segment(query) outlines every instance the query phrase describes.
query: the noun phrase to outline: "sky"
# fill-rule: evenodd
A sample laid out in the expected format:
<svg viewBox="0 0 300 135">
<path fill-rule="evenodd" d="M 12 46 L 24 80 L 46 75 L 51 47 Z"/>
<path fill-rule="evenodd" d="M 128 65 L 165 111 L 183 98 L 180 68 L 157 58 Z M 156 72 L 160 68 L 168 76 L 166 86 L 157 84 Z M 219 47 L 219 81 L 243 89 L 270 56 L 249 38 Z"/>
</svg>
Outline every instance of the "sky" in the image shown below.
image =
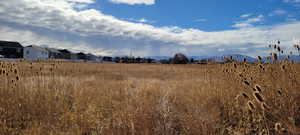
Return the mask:
<svg viewBox="0 0 300 135">
<path fill-rule="evenodd" d="M 69 49 L 75 52 L 82 52 L 105 56 L 110 56 L 131 55 L 144 57 L 151 56 L 171 56 L 179 52 L 183 53 L 189 56 L 210 56 L 230 54 L 240 54 L 252 56 L 260 55 L 265 56 L 270 51 L 267 47 L 270 43 L 280 40 L 284 49 L 290 50 L 293 44 L 299 42 L 300 36 L 300 0 L 207 0 L 190 0 L 186 1 L 180 0 L 8 0 L 10 1 L 0 0 L 0 40 L 17 41 L 24 45 L 37 45 L 58 48 L 64 48 Z"/>
</svg>

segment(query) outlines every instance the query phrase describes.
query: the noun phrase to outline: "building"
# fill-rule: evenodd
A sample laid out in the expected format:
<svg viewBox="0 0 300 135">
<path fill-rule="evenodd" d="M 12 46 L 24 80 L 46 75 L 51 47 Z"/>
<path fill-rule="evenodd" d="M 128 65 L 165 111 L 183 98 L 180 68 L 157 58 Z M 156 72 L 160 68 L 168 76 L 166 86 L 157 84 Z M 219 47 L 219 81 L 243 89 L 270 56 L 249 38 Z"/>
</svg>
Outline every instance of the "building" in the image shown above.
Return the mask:
<svg viewBox="0 0 300 135">
<path fill-rule="evenodd" d="M 61 53 L 61 58 L 64 59 L 71 59 L 71 52 L 69 50 L 65 49 L 61 50 L 59 50 Z"/>
<path fill-rule="evenodd" d="M 4 41 L 0 41 L 0 55 L 5 58 L 23 58 L 23 47 L 20 43 L 16 42 Z"/>
<path fill-rule="evenodd" d="M 97 62 L 98 61 L 102 61 L 98 59 L 100 58 L 95 55 L 90 53 L 86 55 L 88 60 L 91 61 Z"/>
<path fill-rule="evenodd" d="M 87 59 L 87 55 L 82 52 L 78 53 L 77 54 L 78 59 L 82 60 L 86 60 Z"/>
<path fill-rule="evenodd" d="M 34 45 L 30 45 L 30 46 L 25 47 L 23 53 L 24 58 L 30 60 L 44 60 L 49 58 L 49 52 L 44 48 Z"/>
<path fill-rule="evenodd" d="M 66 49 L 62 49 L 64 50 L 59 50 L 61 53 L 61 59 L 74 60 L 78 60 L 78 58 L 77 54 L 70 51 Z"/>
<path fill-rule="evenodd" d="M 46 49 L 49 53 L 49 58 L 52 59 L 61 59 L 62 58 L 62 54 L 59 50 L 52 48 L 46 48 Z"/>
</svg>

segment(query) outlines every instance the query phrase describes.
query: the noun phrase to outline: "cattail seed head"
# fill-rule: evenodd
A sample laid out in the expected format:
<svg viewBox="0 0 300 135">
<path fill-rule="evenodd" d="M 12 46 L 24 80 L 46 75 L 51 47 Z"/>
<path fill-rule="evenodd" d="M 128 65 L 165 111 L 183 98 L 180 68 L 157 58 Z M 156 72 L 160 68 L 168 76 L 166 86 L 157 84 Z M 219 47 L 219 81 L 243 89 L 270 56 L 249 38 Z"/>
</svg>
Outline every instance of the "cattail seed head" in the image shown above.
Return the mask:
<svg viewBox="0 0 300 135">
<path fill-rule="evenodd" d="M 258 92 L 254 92 L 253 95 L 258 102 L 264 102 L 264 99 L 262 95 Z"/>
<path fill-rule="evenodd" d="M 278 59 L 278 57 L 276 53 L 272 53 L 272 56 L 273 60 L 277 61 Z"/>
<path fill-rule="evenodd" d="M 261 92 L 262 91 L 261 87 L 257 84 L 256 83 L 255 87 L 257 91 Z"/>
<path fill-rule="evenodd" d="M 281 52 L 282 51 L 280 47 L 278 45 L 277 50 L 279 52 Z"/>
<path fill-rule="evenodd" d="M 278 95 L 282 96 L 283 92 L 282 94 L 282 89 L 278 89 L 277 92 Z"/>
<path fill-rule="evenodd" d="M 244 82 L 244 84 L 250 86 L 250 81 L 249 83 L 246 79 Z"/>
<path fill-rule="evenodd" d="M 285 65 L 282 65 L 281 68 L 283 71 L 286 69 Z"/>
<path fill-rule="evenodd" d="M 261 56 L 257 56 L 257 58 L 260 62 L 262 59 L 262 57 Z"/>
<path fill-rule="evenodd" d="M 252 101 L 248 101 L 247 103 L 249 110 L 254 111 L 255 110 L 255 106 Z"/>
<path fill-rule="evenodd" d="M 237 64 L 235 63 L 233 64 L 234 68 L 237 68 Z"/>
<path fill-rule="evenodd" d="M 249 99 L 249 97 L 246 93 L 242 93 L 242 95 L 245 99 Z"/>
<path fill-rule="evenodd" d="M 275 130 L 278 132 L 280 132 L 282 128 L 282 127 L 281 123 L 277 122 L 276 124 L 275 122 Z"/>
<path fill-rule="evenodd" d="M 264 102 L 261 103 L 261 108 L 264 110 L 269 110 L 270 107 Z"/>
</svg>

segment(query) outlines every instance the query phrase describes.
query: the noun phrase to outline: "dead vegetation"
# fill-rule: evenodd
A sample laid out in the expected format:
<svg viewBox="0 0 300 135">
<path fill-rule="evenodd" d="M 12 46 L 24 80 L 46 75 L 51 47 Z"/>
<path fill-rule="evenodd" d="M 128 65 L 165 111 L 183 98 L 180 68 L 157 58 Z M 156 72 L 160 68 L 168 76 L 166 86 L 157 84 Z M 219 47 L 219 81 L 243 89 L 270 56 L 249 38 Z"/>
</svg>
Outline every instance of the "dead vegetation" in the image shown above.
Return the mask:
<svg viewBox="0 0 300 135">
<path fill-rule="evenodd" d="M 299 83 L 300 77 L 300 64 L 286 61 L 253 64 L 245 62 L 237 63 L 206 65 L 157 65 L 135 64 L 113 64 L 77 63 L 54 61 L 30 62 L 22 61 L 14 63 L 0 62 L 0 134 L 7 135 L 73 135 L 120 134 L 143 135 L 208 134 L 300 134 L 300 87 Z"/>
</svg>

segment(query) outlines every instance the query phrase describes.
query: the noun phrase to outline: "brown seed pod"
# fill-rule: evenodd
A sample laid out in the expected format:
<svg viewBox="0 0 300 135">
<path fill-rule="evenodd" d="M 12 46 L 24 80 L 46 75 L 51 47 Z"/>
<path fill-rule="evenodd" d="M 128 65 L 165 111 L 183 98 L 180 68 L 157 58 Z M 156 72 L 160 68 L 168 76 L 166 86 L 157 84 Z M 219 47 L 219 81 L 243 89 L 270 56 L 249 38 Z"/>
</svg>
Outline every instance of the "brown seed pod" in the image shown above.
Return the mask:
<svg viewBox="0 0 300 135">
<path fill-rule="evenodd" d="M 277 61 L 278 59 L 278 57 L 276 53 L 272 53 L 272 57 L 274 61 Z"/>
<path fill-rule="evenodd" d="M 262 59 L 262 57 L 261 56 L 257 56 L 257 58 L 260 62 Z"/>
<path fill-rule="evenodd" d="M 255 106 L 252 101 L 248 101 L 247 103 L 249 110 L 254 111 L 255 110 Z"/>
<path fill-rule="evenodd" d="M 245 83 L 243 84 L 250 86 L 250 82 L 249 82 L 246 80 L 242 81 Z"/>
<path fill-rule="evenodd" d="M 283 71 L 286 69 L 285 65 L 282 65 L 281 68 Z"/>
<path fill-rule="evenodd" d="M 242 93 L 242 96 L 247 99 L 249 99 L 249 97 L 246 93 Z"/>
<path fill-rule="evenodd" d="M 280 47 L 278 45 L 277 50 L 279 52 L 281 52 L 282 51 Z"/>
<path fill-rule="evenodd" d="M 277 90 L 277 94 L 281 96 L 283 95 L 282 90 L 281 88 Z"/>
<path fill-rule="evenodd" d="M 262 91 L 260 86 L 257 84 L 256 83 L 255 87 L 257 90 L 257 91 L 261 92 Z"/>
<path fill-rule="evenodd" d="M 276 124 L 275 122 L 275 130 L 278 132 L 280 132 L 282 128 L 282 127 L 281 123 L 277 122 Z"/>
<path fill-rule="evenodd" d="M 258 102 L 264 102 L 264 97 L 258 92 L 254 92 L 253 95 Z"/>
<path fill-rule="evenodd" d="M 271 108 L 264 102 L 261 103 L 261 108 L 264 110 L 269 110 Z"/>
<path fill-rule="evenodd" d="M 237 68 L 237 64 L 235 63 L 233 64 L 234 68 Z"/>
</svg>

